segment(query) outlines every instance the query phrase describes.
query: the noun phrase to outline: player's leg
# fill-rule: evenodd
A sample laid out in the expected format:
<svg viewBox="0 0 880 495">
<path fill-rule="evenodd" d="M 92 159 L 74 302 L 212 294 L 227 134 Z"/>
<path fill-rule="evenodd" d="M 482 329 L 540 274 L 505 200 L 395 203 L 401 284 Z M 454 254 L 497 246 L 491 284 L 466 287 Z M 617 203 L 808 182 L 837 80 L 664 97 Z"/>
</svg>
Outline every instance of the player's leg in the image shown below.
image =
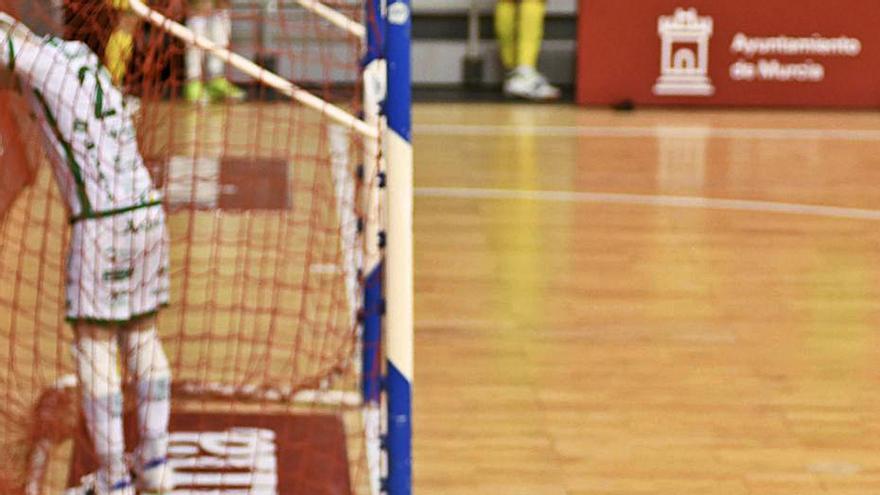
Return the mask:
<svg viewBox="0 0 880 495">
<path fill-rule="evenodd" d="M 151 469 L 165 470 L 169 400 L 170 373 L 168 363 L 155 332 L 155 314 L 168 300 L 168 239 L 162 206 L 147 206 L 104 218 L 86 219 L 73 224 L 67 268 L 67 318 L 74 321 L 116 321 L 113 333 L 82 323 L 78 325 L 75 355 L 83 390 L 83 407 L 102 467 L 96 478 L 97 494 L 130 495 L 134 492 L 106 492 L 113 486 L 122 491 L 124 481 L 131 483 L 126 465 L 123 460 L 122 398 L 117 360 L 121 341 L 128 371 L 137 384 L 140 431 L 143 441 L 133 467 L 144 476 L 137 483 L 159 480 L 149 490 L 161 493 L 169 491 L 164 483 L 173 483 L 172 476 L 157 476 Z"/>
<path fill-rule="evenodd" d="M 207 61 L 208 83 L 206 88 L 211 99 L 215 101 L 222 101 L 226 100 L 239 101 L 244 100 L 245 92 L 233 84 L 225 76 L 225 62 L 216 56 L 209 56 Z M 213 5 L 211 13 L 209 31 L 211 40 L 221 47 L 228 47 L 230 43 L 232 26 L 229 2 L 224 0 L 212 0 Z"/>
<path fill-rule="evenodd" d="M 119 336 L 128 372 L 136 384 L 137 398 L 137 412 L 140 441 L 135 458 L 135 469 L 138 487 L 143 491 L 165 493 L 174 489 L 173 471 L 167 461 L 169 435 L 168 430 L 171 409 L 170 396 L 170 388 L 171 376 L 169 364 L 158 335 L 155 317 L 147 317 L 122 327 Z"/>
<path fill-rule="evenodd" d="M 137 400 L 137 417 L 140 442 L 137 447 L 133 465 L 136 475 L 136 484 L 142 492 L 167 493 L 174 489 L 174 473 L 167 460 L 169 423 L 171 407 L 171 370 L 157 331 L 157 312 L 169 301 L 169 241 L 164 212 L 161 206 L 151 206 L 133 211 L 113 218 L 115 232 L 125 231 L 127 238 L 121 240 L 133 255 L 125 268 L 128 278 L 113 282 L 116 291 L 126 290 L 128 297 L 129 322 L 120 326 L 119 340 L 126 368 L 135 385 Z"/>
<path fill-rule="evenodd" d="M 88 429 L 100 466 L 95 481 L 95 489 L 98 495 L 135 495 L 125 458 L 125 450 L 123 430 L 123 400 L 120 375 L 118 369 L 118 351 L 115 328 L 80 322 L 75 325 L 75 342 L 73 346 L 73 354 L 81 389 L 82 407 Z"/>
<path fill-rule="evenodd" d="M 512 71 L 516 66 L 516 50 L 517 46 L 516 39 L 517 7 L 517 0 L 498 0 L 496 3 L 494 23 L 496 37 L 499 47 L 500 57 L 503 65 L 506 71 Z"/>
<path fill-rule="evenodd" d="M 185 55 L 185 69 L 186 81 L 184 86 L 183 95 L 185 99 L 191 102 L 205 102 L 207 97 L 203 82 L 203 74 L 205 53 L 202 49 L 188 44 Z M 190 9 L 187 16 L 186 25 L 194 34 L 204 37 L 209 37 L 210 16 L 211 12 L 210 5 L 206 0 L 189 0 Z"/>
<path fill-rule="evenodd" d="M 509 74 L 504 87 L 505 93 L 512 96 L 535 100 L 550 100 L 557 99 L 560 95 L 559 89 L 551 85 L 544 76 L 537 71 L 537 63 L 541 48 L 544 31 L 545 0 L 518 0 L 515 24 L 515 48 L 514 52 L 515 68 Z"/>
<path fill-rule="evenodd" d="M 519 13 L 517 19 L 517 29 L 516 51 L 517 65 L 536 69 L 544 33 L 545 0 L 519 0 Z"/>
<path fill-rule="evenodd" d="M 75 341 L 72 350 L 80 386 L 81 402 L 87 428 L 100 465 L 95 477 L 91 481 L 96 494 L 130 495 L 134 493 L 128 467 L 124 459 L 125 451 L 123 428 L 123 399 L 118 357 L 117 329 L 115 325 L 92 323 L 112 320 L 111 288 L 106 284 L 109 262 L 113 255 L 105 248 L 113 244 L 100 233 L 104 230 L 94 221 L 82 221 L 73 224 L 70 237 L 66 279 L 66 318 L 73 323 Z"/>
</svg>

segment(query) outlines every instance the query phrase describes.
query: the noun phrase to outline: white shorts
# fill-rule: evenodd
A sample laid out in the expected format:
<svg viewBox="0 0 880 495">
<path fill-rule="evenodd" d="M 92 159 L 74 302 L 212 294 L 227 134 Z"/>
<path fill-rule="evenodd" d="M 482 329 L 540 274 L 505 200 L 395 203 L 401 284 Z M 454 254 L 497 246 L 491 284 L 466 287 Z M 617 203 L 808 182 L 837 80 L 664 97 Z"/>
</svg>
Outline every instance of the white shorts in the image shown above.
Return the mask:
<svg viewBox="0 0 880 495">
<path fill-rule="evenodd" d="M 106 323 L 110 324 L 127 323 L 142 317 L 153 315 L 169 301 L 169 240 L 165 222 L 165 214 L 161 205 L 138 208 L 131 211 L 101 218 L 79 220 L 73 225 L 67 271 L 67 319 L 72 322 Z"/>
</svg>

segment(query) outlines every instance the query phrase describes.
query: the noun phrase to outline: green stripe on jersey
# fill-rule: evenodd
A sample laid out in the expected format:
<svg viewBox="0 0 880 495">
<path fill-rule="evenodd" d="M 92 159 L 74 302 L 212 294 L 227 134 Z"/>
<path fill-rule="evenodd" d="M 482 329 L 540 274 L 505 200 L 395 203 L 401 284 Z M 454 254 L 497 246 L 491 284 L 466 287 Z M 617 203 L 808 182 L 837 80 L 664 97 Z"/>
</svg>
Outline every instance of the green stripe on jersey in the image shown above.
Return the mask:
<svg viewBox="0 0 880 495">
<path fill-rule="evenodd" d="M 8 55 L 8 59 L 7 66 L 10 71 L 14 72 L 15 68 L 15 52 L 11 34 L 10 33 L 6 40 L 7 42 Z"/>
<path fill-rule="evenodd" d="M 83 178 L 81 166 L 76 159 L 71 146 L 64 138 L 59 128 L 55 117 L 48 105 L 44 97 L 40 91 L 34 89 L 34 94 L 40 103 L 44 112 L 46 118 L 56 137 L 64 149 L 66 161 L 76 183 L 78 196 L 83 210 L 81 216 L 90 216 L 94 213 L 87 196 L 85 183 Z"/>
<path fill-rule="evenodd" d="M 86 76 L 90 73 L 92 73 L 95 79 L 96 91 L 94 111 L 94 115 L 97 120 L 102 120 L 107 117 L 113 116 L 117 114 L 116 110 L 111 108 L 110 110 L 104 112 L 104 92 L 100 77 L 102 70 L 100 66 L 94 68 L 87 66 L 82 66 L 78 72 L 78 78 L 80 85 L 84 85 Z"/>
</svg>

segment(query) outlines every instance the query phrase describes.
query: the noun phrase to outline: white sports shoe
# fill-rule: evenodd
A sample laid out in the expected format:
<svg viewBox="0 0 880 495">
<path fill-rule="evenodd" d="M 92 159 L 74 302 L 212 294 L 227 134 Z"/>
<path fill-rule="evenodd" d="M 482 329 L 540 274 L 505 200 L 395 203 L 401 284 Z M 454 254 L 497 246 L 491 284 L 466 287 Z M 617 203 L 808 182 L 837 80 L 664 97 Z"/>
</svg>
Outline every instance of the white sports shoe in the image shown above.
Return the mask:
<svg viewBox="0 0 880 495">
<path fill-rule="evenodd" d="M 535 101 L 549 101 L 558 99 L 560 96 L 560 90 L 548 82 L 546 78 L 535 69 L 527 66 L 520 66 L 510 72 L 505 81 L 503 89 L 505 95 Z"/>
<path fill-rule="evenodd" d="M 79 486 L 67 489 L 63 495 L 136 495 L 135 488 L 130 479 L 124 479 L 110 486 L 103 482 L 101 476 L 93 473 L 85 476 L 81 478 Z"/>
<path fill-rule="evenodd" d="M 142 465 L 136 472 L 136 483 L 138 488 L 141 492 L 153 494 L 167 494 L 172 492 L 175 487 L 175 476 L 173 467 L 165 458 L 152 461 Z"/>
</svg>

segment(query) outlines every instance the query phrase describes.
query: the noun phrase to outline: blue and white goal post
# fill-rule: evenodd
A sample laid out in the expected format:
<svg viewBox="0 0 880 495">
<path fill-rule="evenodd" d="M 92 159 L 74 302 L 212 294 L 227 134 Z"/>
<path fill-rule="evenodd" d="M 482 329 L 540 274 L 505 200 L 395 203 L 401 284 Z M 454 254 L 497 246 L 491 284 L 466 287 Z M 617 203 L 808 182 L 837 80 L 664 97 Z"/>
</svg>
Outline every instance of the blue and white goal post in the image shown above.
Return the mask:
<svg viewBox="0 0 880 495">
<path fill-rule="evenodd" d="M 367 151 L 367 156 L 375 156 L 377 160 L 367 160 L 366 167 L 379 167 L 380 191 L 372 191 L 378 201 L 372 201 L 373 206 L 385 202 L 384 206 L 369 216 L 380 221 L 380 225 L 367 225 L 367 244 L 379 246 L 376 257 L 367 248 L 364 335 L 364 398 L 373 410 L 380 412 L 384 388 L 387 411 L 384 447 L 387 451 L 386 477 L 383 484 L 383 491 L 391 495 L 407 495 L 412 493 L 412 417 L 413 355 L 413 158 L 411 123 L 411 0 L 368 0 L 366 7 L 366 54 L 364 60 L 365 121 L 380 128 L 381 154 Z M 382 377 L 384 384 L 365 379 L 374 376 L 382 340 L 381 312 L 385 310 L 384 354 L 386 361 Z M 368 169 L 364 176 L 373 176 Z M 384 211 L 386 218 L 380 218 Z"/>
</svg>

